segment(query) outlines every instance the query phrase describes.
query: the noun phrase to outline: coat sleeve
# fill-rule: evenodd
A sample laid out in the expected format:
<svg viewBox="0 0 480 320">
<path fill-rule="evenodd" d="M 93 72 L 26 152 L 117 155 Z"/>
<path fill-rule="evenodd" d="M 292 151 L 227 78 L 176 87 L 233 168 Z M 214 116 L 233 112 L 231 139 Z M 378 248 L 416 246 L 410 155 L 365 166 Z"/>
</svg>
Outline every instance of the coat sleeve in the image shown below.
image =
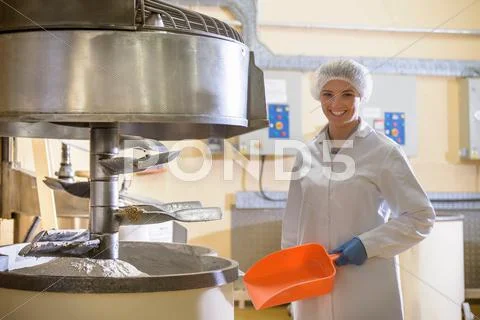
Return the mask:
<svg viewBox="0 0 480 320">
<path fill-rule="evenodd" d="M 302 199 L 300 180 L 297 178 L 297 174 L 300 169 L 299 167 L 301 156 L 297 154 L 295 162 L 292 169 L 292 175 L 289 188 L 286 208 L 283 216 L 282 223 L 282 227 L 281 248 L 283 249 L 294 246 L 298 245 L 298 236 L 299 214 L 299 209 Z"/>
<path fill-rule="evenodd" d="M 366 248 L 367 254 L 369 258 L 377 256 L 385 258 L 390 258 L 408 249 L 422 240 L 430 233 L 433 227 L 435 219 L 435 213 L 431 204 L 426 194 L 418 182 L 409 165 L 406 157 L 398 146 L 394 146 L 390 151 L 380 169 L 377 185 L 384 199 L 387 203 L 391 211 L 392 217 L 388 222 L 358 236 Z"/>
</svg>

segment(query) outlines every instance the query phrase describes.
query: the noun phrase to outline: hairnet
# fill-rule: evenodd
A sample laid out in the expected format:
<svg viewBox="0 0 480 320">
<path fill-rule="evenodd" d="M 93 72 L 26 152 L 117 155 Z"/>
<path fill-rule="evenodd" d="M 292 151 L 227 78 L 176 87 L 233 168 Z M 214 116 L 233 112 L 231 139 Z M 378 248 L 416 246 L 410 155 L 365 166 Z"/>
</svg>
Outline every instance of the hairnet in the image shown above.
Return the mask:
<svg viewBox="0 0 480 320">
<path fill-rule="evenodd" d="M 340 60 L 335 60 L 321 65 L 314 73 L 312 81 L 311 92 L 313 96 L 316 100 L 320 100 L 320 93 L 322 89 L 326 84 L 328 82 L 332 80 L 344 80 L 354 87 L 359 94 L 362 102 L 366 102 L 370 97 L 372 90 L 373 82 L 369 70 L 361 64 L 355 61 L 348 59 L 344 59 Z"/>
</svg>

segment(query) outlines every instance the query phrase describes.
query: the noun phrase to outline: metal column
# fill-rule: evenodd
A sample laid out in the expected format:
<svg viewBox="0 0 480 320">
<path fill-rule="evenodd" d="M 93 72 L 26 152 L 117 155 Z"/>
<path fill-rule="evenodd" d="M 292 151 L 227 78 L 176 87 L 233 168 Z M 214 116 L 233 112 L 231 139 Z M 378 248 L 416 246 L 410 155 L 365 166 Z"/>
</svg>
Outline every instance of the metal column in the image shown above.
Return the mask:
<svg viewBox="0 0 480 320">
<path fill-rule="evenodd" d="M 100 123 L 91 125 L 90 138 L 90 228 L 93 238 L 101 238 L 101 246 L 94 254 L 94 258 L 107 259 L 114 259 L 118 258 L 118 231 L 119 225 L 115 218 L 115 212 L 118 208 L 119 195 L 118 180 L 118 175 L 109 175 L 104 172 L 99 164 L 99 160 L 111 158 L 118 154 L 119 148 L 119 142 L 118 125 L 115 123 Z"/>
</svg>

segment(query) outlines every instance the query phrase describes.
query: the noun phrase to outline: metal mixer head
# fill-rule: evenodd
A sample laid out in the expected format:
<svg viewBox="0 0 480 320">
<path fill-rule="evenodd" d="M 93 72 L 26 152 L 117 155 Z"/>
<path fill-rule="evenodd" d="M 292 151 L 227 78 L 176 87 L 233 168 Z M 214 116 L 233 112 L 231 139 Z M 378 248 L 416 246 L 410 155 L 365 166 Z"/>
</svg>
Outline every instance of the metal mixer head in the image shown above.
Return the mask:
<svg viewBox="0 0 480 320">
<path fill-rule="evenodd" d="M 90 238 L 77 246 L 83 250 L 92 247 L 97 258 L 118 258 L 118 229 L 123 220 L 119 218 L 118 175 L 145 169 L 142 165 L 149 159 L 117 158 L 122 135 L 132 135 L 152 139 L 146 148 L 158 148 L 159 160 L 152 165 L 160 165 L 175 158 L 176 154 L 161 149 L 161 144 L 152 140 L 174 140 L 216 137 L 226 138 L 268 126 L 262 71 L 255 66 L 254 58 L 239 33 L 227 24 L 216 19 L 157 0 L 70 0 L 68 6 L 61 0 L 11 0 L 8 5 L 0 6 L 0 84 L 0 136 L 14 136 L 71 139 L 90 139 L 90 180 L 88 185 L 70 184 L 51 179 L 46 181 L 52 187 L 67 189 L 84 197 L 89 191 L 90 203 Z M 146 211 L 141 211 L 143 217 L 165 217 L 195 221 L 195 215 L 205 220 L 218 219 L 221 212 L 215 209 L 185 209 L 181 211 Z M 72 249 L 72 242 L 42 247 L 54 252 L 56 247 Z"/>
</svg>

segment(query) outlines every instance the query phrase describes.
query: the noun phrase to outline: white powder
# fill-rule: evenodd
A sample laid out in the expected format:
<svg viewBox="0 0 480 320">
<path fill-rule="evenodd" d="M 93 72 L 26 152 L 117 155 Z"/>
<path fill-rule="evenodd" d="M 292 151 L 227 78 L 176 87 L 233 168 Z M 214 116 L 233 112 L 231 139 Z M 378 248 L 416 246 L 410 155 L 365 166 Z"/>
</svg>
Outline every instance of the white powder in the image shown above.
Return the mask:
<svg viewBox="0 0 480 320">
<path fill-rule="evenodd" d="M 122 260 L 108 260 L 81 258 L 65 258 L 58 258 L 46 263 L 31 267 L 15 270 L 15 272 L 24 274 L 33 275 L 63 276 L 82 277 L 113 277 L 117 278 L 130 277 L 148 277 L 148 275 L 140 271 L 132 265 Z"/>
</svg>

